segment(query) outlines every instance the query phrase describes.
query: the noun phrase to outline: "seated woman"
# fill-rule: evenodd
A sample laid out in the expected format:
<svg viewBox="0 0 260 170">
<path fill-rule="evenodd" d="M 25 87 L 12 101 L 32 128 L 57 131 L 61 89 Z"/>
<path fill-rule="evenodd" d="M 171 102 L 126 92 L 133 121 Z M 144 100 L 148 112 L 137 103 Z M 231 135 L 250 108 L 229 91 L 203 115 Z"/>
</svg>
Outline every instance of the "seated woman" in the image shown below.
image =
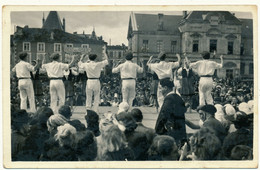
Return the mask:
<svg viewBox="0 0 260 170">
<path fill-rule="evenodd" d="M 104 124 L 100 126 L 101 128 L 101 135 L 100 135 L 98 140 L 97 141 L 98 151 L 96 160 L 99 161 L 122 161 L 133 160 L 133 152 L 132 150 L 128 148 L 127 144 L 126 139 L 122 131 L 115 125 L 111 123 L 105 122 L 104 123 Z"/>
<path fill-rule="evenodd" d="M 53 138 L 51 138 L 47 141 L 45 143 L 44 153 L 42 155 L 40 160 L 43 161 L 77 161 L 78 159 L 76 155 L 76 144 L 77 146 L 76 137 L 76 133 L 77 133 L 76 129 L 72 126 L 69 124 L 67 123 L 63 125 L 58 127 L 57 129 L 57 133 L 55 134 Z"/>
<path fill-rule="evenodd" d="M 166 135 L 157 135 L 153 140 L 152 144 L 149 149 L 148 154 L 148 160 L 178 160 L 179 157 L 178 148 L 175 141 L 173 137 Z"/>
</svg>

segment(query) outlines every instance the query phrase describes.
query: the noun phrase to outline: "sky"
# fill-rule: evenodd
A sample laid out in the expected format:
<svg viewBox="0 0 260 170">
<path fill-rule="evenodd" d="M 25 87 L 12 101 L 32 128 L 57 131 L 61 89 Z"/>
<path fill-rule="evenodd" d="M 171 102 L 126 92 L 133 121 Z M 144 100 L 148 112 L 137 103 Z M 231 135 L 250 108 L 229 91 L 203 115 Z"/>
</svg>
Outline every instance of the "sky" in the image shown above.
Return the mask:
<svg viewBox="0 0 260 170">
<path fill-rule="evenodd" d="M 91 34 L 94 27 L 97 36 L 102 36 L 104 40 L 109 43 L 111 39 L 111 45 L 120 45 L 123 43 L 128 46 L 127 34 L 130 14 L 130 11 L 122 12 L 124 11 L 108 11 L 98 12 L 92 11 L 94 12 L 79 11 L 75 12 L 67 11 L 58 11 L 61 21 L 64 17 L 66 20 L 66 32 L 72 33 L 74 32 L 81 33 L 85 32 L 85 34 Z M 27 25 L 31 28 L 42 28 L 42 21 L 43 15 L 47 18 L 49 12 L 45 11 L 29 12 L 11 12 L 11 33 L 14 33 L 14 26 L 19 26 L 23 27 Z M 165 15 L 182 15 L 182 11 L 155 11 L 151 12 L 133 11 L 136 13 L 142 13 L 155 14 L 162 13 Z M 239 18 L 252 18 L 251 13 L 237 12 L 230 11 L 233 13 Z"/>
</svg>

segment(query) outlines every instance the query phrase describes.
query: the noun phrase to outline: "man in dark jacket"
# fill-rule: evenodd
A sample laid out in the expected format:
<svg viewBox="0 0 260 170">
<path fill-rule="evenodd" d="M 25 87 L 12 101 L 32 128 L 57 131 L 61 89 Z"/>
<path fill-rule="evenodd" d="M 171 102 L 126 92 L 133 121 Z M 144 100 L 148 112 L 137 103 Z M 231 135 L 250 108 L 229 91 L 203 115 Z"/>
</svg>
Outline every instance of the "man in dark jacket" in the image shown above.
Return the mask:
<svg viewBox="0 0 260 170">
<path fill-rule="evenodd" d="M 173 92 L 173 83 L 168 79 L 163 79 L 159 81 L 162 87 L 162 92 L 164 97 L 164 101 L 162 106 L 156 123 L 155 130 L 157 134 L 164 135 L 168 135 L 173 137 L 178 145 L 180 146 L 181 142 L 186 139 L 185 115 L 186 110 L 185 104 L 181 97 L 177 94 Z"/>
</svg>

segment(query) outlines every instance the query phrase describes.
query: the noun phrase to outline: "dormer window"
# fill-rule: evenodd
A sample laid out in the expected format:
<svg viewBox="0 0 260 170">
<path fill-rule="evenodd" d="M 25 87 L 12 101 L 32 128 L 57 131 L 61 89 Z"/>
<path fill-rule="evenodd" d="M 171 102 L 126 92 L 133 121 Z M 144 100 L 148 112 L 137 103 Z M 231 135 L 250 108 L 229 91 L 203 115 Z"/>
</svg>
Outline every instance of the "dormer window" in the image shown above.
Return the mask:
<svg viewBox="0 0 260 170">
<path fill-rule="evenodd" d="M 218 25 L 219 23 L 219 17 L 217 16 L 211 16 L 210 20 L 210 24 L 213 25 Z"/>
</svg>

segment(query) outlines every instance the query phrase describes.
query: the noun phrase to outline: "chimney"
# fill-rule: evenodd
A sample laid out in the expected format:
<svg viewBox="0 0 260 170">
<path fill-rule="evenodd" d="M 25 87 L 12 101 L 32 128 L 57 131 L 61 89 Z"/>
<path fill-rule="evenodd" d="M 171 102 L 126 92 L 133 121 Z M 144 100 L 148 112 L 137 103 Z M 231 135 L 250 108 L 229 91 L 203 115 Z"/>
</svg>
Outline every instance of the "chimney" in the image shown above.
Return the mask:
<svg viewBox="0 0 260 170">
<path fill-rule="evenodd" d="M 44 12 L 43 14 L 42 23 L 42 27 L 44 25 L 45 21 Z"/>
<path fill-rule="evenodd" d="M 63 23 L 62 28 L 63 26 L 63 30 L 65 33 L 65 18 L 63 18 Z"/>
<path fill-rule="evenodd" d="M 78 32 L 73 32 L 74 35 L 78 34 L 76 33 Z"/>
<path fill-rule="evenodd" d="M 163 18 L 164 14 L 160 13 L 158 15 L 158 30 L 162 31 L 163 29 Z"/>
<path fill-rule="evenodd" d="M 83 29 L 83 35 L 85 35 L 85 31 Z"/>
<path fill-rule="evenodd" d="M 187 15 L 187 11 L 183 11 L 183 17 L 184 19 Z"/>
</svg>

